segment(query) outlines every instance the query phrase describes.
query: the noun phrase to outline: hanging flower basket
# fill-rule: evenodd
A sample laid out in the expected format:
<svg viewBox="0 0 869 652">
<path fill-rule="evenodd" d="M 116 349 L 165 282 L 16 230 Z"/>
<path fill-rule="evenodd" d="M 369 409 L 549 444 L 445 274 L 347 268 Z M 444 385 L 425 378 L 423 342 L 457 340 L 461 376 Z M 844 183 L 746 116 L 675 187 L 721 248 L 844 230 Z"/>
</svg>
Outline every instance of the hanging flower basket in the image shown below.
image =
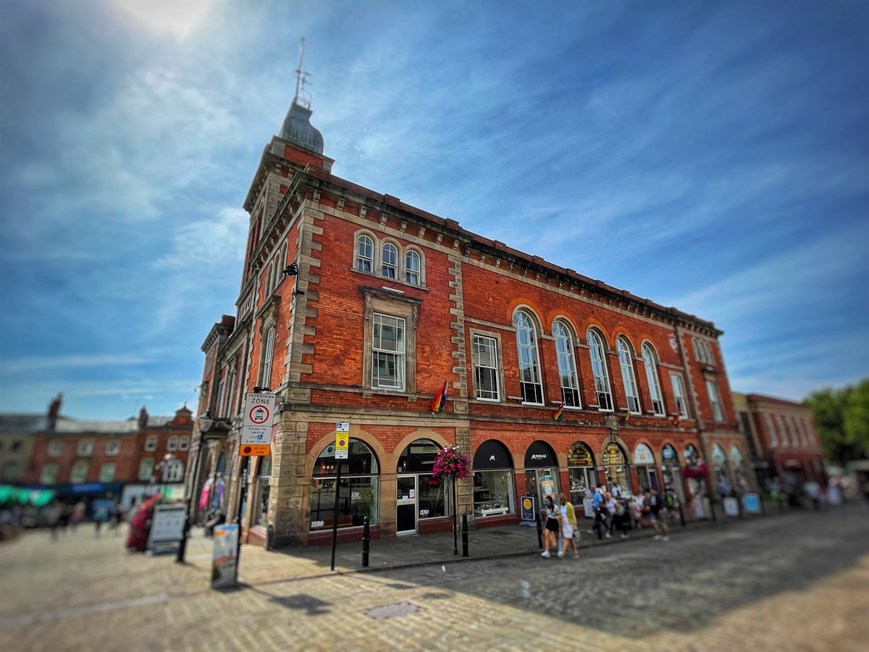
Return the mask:
<svg viewBox="0 0 869 652">
<path fill-rule="evenodd" d="M 469 464 L 466 456 L 460 452 L 460 449 L 454 445 L 440 450 L 435 457 L 433 469 L 433 480 L 440 482 L 449 479 L 463 479 L 467 477 L 469 472 Z"/>
<path fill-rule="evenodd" d="M 698 464 L 685 467 L 683 475 L 687 478 L 702 478 L 708 476 L 708 467 L 705 462 L 701 462 Z"/>
</svg>

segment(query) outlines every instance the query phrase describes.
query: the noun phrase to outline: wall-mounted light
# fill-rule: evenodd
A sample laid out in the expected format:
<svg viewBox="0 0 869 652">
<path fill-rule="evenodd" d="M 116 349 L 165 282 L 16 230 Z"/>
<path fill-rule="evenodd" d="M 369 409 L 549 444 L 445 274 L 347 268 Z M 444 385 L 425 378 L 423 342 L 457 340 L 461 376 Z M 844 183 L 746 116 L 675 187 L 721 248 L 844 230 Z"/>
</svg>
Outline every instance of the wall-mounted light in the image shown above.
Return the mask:
<svg viewBox="0 0 869 652">
<path fill-rule="evenodd" d="M 299 271 L 298 266 L 296 262 L 292 262 L 282 271 L 283 275 L 288 276 L 297 276 Z"/>
</svg>

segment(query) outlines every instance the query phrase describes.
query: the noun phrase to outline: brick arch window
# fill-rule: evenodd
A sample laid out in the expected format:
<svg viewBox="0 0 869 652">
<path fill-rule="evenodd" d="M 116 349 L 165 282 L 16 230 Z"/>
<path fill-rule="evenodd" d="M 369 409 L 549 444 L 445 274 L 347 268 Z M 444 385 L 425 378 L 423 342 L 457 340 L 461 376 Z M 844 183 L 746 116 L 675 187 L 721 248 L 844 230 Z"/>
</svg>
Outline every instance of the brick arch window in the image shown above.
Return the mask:
<svg viewBox="0 0 869 652">
<path fill-rule="evenodd" d="M 371 237 L 365 234 L 359 234 L 356 239 L 356 247 L 355 268 L 360 271 L 371 273 L 373 272 L 374 251 L 374 243 Z"/>
<path fill-rule="evenodd" d="M 553 324 L 553 333 L 556 343 L 556 349 L 563 405 L 567 407 L 581 407 L 579 391 L 579 384 L 576 367 L 573 332 L 563 320 L 556 320 Z"/>
<path fill-rule="evenodd" d="M 638 389 L 635 376 L 633 360 L 633 352 L 630 344 L 625 337 L 621 336 L 616 340 L 622 378 L 628 404 L 628 410 L 632 413 L 639 414 L 641 411 Z"/>
<path fill-rule="evenodd" d="M 648 342 L 644 342 L 641 348 L 647 380 L 649 386 L 652 406 L 652 410 L 656 416 L 663 416 L 665 413 L 663 399 L 660 386 L 658 367 L 658 357 L 653 347 Z"/>
<path fill-rule="evenodd" d="M 523 403 L 538 405 L 543 405 L 543 392 L 537 340 L 537 331 L 534 321 L 527 312 L 520 310 L 514 313 L 513 322 L 516 331 L 520 384 Z"/>
<path fill-rule="evenodd" d="M 405 254 L 405 281 L 410 284 L 419 286 L 423 284 L 423 277 L 422 258 L 420 253 L 413 249 L 408 249 Z"/>
<path fill-rule="evenodd" d="M 382 252 L 381 273 L 385 278 L 398 279 L 398 251 L 397 246 L 390 242 L 383 243 Z"/>
<path fill-rule="evenodd" d="M 605 349 L 601 335 L 595 329 L 588 329 L 586 337 L 588 343 L 596 394 L 598 403 L 598 409 L 602 411 L 613 411 L 612 397 L 605 355 Z"/>
</svg>

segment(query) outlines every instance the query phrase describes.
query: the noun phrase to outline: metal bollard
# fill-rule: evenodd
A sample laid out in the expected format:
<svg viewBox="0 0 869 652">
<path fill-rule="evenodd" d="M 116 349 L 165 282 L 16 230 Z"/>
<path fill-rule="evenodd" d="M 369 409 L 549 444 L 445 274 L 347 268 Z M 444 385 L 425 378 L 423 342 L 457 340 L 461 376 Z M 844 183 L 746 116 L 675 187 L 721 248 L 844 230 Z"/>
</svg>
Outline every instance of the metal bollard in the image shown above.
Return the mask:
<svg viewBox="0 0 869 652">
<path fill-rule="evenodd" d="M 466 513 L 462 515 L 462 557 L 468 557 L 469 555 L 468 528 L 467 515 Z"/>
<path fill-rule="evenodd" d="M 363 521 L 362 550 L 362 567 L 369 567 L 370 538 L 370 525 L 369 518 L 365 517 Z"/>
<path fill-rule="evenodd" d="M 189 535 L 190 525 L 190 520 L 189 515 L 185 517 L 185 521 L 183 527 L 182 537 L 179 543 L 176 559 L 176 563 L 185 563 L 185 557 L 187 541 Z"/>
<path fill-rule="evenodd" d="M 266 550 L 271 552 L 274 548 L 274 525 L 270 522 L 267 527 L 266 546 Z"/>
<path fill-rule="evenodd" d="M 536 521 L 538 541 L 538 547 L 543 549 L 543 531 L 542 518 L 542 514 L 538 514 Z"/>
</svg>

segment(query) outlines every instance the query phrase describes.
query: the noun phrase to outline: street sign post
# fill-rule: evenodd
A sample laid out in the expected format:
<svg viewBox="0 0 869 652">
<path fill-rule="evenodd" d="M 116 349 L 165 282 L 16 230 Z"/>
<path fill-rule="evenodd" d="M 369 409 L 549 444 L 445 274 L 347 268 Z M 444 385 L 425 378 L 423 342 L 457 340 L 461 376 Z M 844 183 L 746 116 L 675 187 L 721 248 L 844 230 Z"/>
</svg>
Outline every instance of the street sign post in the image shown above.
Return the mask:
<svg viewBox="0 0 869 652">
<path fill-rule="evenodd" d="M 348 459 L 349 447 L 349 422 L 342 422 L 337 424 L 336 425 L 336 435 L 335 458 L 336 460 L 343 459 Z"/>
<path fill-rule="evenodd" d="M 331 561 L 331 570 L 334 571 L 337 540 L 337 532 L 338 514 L 340 503 L 341 464 L 336 460 L 341 460 L 348 459 L 350 426 L 349 422 L 340 422 L 336 424 L 336 441 L 335 452 L 336 468 L 335 495 L 333 515 L 332 540 Z"/>
<path fill-rule="evenodd" d="M 240 456 L 268 456 L 270 452 L 271 436 L 275 404 L 275 394 L 251 392 L 246 394 L 240 445 Z"/>
</svg>

